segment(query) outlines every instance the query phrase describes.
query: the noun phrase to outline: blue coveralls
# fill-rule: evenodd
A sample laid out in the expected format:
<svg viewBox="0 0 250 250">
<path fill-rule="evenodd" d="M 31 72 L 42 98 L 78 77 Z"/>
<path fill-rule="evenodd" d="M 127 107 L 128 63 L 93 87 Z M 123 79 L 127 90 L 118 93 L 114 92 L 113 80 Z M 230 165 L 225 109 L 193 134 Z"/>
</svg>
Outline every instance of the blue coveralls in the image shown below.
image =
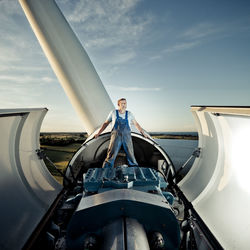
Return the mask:
<svg viewBox="0 0 250 250">
<path fill-rule="evenodd" d="M 109 167 L 113 167 L 116 158 L 122 145 L 126 154 L 129 167 L 130 166 L 138 166 L 138 164 L 135 158 L 134 153 L 131 135 L 131 132 L 128 121 L 128 111 L 126 111 L 125 115 L 125 119 L 121 118 L 119 114 L 118 110 L 116 110 L 116 119 L 115 124 L 111 132 L 111 136 L 110 143 L 108 149 L 107 156 L 103 164 L 104 169 L 105 168 Z"/>
</svg>

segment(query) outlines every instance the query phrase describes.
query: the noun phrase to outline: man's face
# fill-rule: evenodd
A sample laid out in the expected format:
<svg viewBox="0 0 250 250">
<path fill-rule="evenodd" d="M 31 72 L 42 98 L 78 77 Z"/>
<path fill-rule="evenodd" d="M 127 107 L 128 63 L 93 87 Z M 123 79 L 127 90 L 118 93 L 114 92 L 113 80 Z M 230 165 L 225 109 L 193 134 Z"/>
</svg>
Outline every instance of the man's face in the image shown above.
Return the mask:
<svg viewBox="0 0 250 250">
<path fill-rule="evenodd" d="M 127 106 L 127 104 L 126 100 L 122 100 L 118 103 L 120 104 L 118 105 L 120 109 L 125 110 L 126 110 Z"/>
</svg>

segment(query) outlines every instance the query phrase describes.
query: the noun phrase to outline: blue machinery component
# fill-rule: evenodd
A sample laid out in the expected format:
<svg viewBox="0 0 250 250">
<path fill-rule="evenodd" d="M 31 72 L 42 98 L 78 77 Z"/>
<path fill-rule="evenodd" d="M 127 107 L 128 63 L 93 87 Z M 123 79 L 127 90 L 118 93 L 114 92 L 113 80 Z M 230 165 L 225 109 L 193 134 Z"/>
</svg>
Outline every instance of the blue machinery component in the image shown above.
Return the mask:
<svg viewBox="0 0 250 250">
<path fill-rule="evenodd" d="M 116 188 L 132 188 L 132 189 L 146 192 L 157 193 L 157 192 L 161 193 L 161 188 L 166 188 L 167 184 L 162 176 L 158 176 L 158 172 L 154 169 L 148 168 L 132 167 L 128 167 L 125 165 L 114 168 L 97 168 L 89 169 L 87 173 L 84 176 L 84 188 L 86 192 L 98 192 L 98 193 Z M 172 197 L 172 194 L 169 193 L 169 197 Z M 172 198 L 172 203 L 174 199 Z"/>
<path fill-rule="evenodd" d="M 124 165 L 116 168 L 91 168 L 83 177 L 83 195 L 76 210 L 73 215 L 69 223 L 67 230 L 67 245 L 68 249 L 167 249 L 178 249 L 180 242 L 180 232 L 179 225 L 173 211 L 171 205 L 174 199 L 173 194 L 164 191 L 168 185 L 161 175 L 154 169 L 149 168 L 131 167 Z"/>
</svg>

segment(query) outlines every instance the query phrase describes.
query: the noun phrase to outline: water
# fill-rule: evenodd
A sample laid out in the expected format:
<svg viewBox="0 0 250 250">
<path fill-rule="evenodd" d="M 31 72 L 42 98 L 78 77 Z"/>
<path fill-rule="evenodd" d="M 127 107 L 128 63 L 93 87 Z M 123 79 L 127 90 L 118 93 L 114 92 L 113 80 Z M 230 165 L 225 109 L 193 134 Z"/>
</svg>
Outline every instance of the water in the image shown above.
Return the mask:
<svg viewBox="0 0 250 250">
<path fill-rule="evenodd" d="M 193 140 L 173 139 L 155 139 L 155 140 L 165 151 L 168 154 L 172 161 L 174 166 L 175 166 L 176 172 L 181 167 L 192 154 L 194 151 L 198 146 L 198 140 Z M 190 168 L 191 167 L 194 160 L 193 158 L 182 171 L 183 174 L 187 172 Z"/>
</svg>

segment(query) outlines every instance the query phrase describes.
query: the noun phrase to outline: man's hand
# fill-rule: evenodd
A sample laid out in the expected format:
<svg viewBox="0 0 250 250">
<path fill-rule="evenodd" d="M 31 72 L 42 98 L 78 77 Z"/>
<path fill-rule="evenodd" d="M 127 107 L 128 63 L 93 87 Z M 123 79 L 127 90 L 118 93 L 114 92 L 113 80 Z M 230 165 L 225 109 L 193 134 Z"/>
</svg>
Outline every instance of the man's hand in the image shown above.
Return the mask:
<svg viewBox="0 0 250 250">
<path fill-rule="evenodd" d="M 145 138 L 149 138 L 149 137 L 142 129 L 141 133 Z"/>
<path fill-rule="evenodd" d="M 94 135 L 95 138 L 97 138 L 106 128 L 109 124 L 110 122 L 109 121 L 105 121 L 102 126 L 99 130 L 97 134 Z"/>
<path fill-rule="evenodd" d="M 145 138 L 149 138 L 149 136 L 145 133 L 143 129 L 136 120 L 132 120 L 134 124 L 137 129 Z"/>
</svg>

